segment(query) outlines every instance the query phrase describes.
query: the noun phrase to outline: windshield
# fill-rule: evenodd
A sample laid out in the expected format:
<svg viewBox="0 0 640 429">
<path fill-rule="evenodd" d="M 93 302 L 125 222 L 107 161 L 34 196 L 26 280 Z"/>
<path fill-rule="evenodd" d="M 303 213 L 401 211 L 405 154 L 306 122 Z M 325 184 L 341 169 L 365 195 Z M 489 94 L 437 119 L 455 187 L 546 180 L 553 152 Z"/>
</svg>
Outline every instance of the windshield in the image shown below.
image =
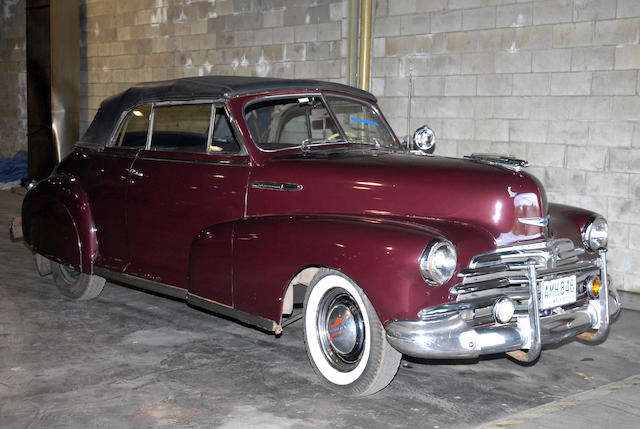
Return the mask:
<svg viewBox="0 0 640 429">
<path fill-rule="evenodd" d="M 333 96 L 327 98 L 328 107 L 324 103 L 321 96 L 298 96 L 270 99 L 251 104 L 245 111 L 245 120 L 253 140 L 260 149 L 267 150 L 277 150 L 295 147 L 306 147 L 323 144 L 350 143 L 369 144 L 379 148 L 397 149 L 397 145 L 388 127 L 371 105 L 350 98 Z"/>
<path fill-rule="evenodd" d="M 391 149 L 396 148 L 396 143 L 386 124 L 379 115 L 370 105 L 353 99 L 341 97 L 327 97 L 327 102 L 334 113 L 348 140 L 355 142 L 360 142 L 376 144 L 378 146 Z"/>
</svg>

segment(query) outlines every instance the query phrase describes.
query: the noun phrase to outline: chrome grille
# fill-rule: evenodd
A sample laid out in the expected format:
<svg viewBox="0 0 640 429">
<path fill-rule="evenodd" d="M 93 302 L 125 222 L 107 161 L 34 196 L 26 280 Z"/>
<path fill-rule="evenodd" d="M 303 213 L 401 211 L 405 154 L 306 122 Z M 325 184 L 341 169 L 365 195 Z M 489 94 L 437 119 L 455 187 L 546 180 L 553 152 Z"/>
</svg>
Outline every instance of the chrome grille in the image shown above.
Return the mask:
<svg viewBox="0 0 640 429">
<path fill-rule="evenodd" d="M 508 296 L 516 302 L 516 313 L 526 311 L 529 295 L 527 273 L 527 263 L 534 261 L 538 281 L 551 279 L 575 274 L 578 286 L 577 304 L 587 299 L 585 288 L 586 280 L 589 276 L 598 275 L 600 270 L 597 258 L 587 259 L 583 247 L 576 247 L 570 239 L 558 239 L 505 247 L 479 254 L 472 258 L 468 268 L 461 271 L 458 275 L 462 281 L 451 289 L 451 294 L 457 296 L 457 303 L 466 303 L 471 310 L 467 317 L 473 319 L 489 318 L 490 314 L 485 307 L 489 307 L 501 296 Z"/>
</svg>

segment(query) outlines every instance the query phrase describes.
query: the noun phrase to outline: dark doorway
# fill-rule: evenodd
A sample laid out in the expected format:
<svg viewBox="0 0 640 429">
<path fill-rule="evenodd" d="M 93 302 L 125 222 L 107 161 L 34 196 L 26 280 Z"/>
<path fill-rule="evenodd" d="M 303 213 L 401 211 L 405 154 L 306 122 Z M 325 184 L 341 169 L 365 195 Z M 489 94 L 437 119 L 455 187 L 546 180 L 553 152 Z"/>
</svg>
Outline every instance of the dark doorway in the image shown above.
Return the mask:
<svg viewBox="0 0 640 429">
<path fill-rule="evenodd" d="M 53 169 L 54 165 L 51 106 L 51 71 L 50 16 L 49 0 L 27 0 L 26 14 L 27 62 L 27 99 L 28 155 L 28 180 L 40 180 L 47 177 Z"/>
</svg>

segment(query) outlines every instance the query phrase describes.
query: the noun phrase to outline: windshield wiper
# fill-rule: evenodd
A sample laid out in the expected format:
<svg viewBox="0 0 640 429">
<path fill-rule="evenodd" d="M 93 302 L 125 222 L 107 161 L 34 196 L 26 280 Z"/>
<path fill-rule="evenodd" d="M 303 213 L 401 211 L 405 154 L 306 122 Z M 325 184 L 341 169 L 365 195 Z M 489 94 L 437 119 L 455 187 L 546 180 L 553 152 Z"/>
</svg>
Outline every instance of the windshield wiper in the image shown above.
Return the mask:
<svg viewBox="0 0 640 429">
<path fill-rule="evenodd" d="M 305 138 L 305 139 L 301 141 L 301 149 L 306 152 L 306 151 L 310 150 L 310 147 L 314 145 L 331 144 L 338 143 L 347 143 L 347 142 L 341 139 L 330 139 L 332 140 L 324 139 L 318 139 L 314 140 L 309 138 Z"/>
</svg>

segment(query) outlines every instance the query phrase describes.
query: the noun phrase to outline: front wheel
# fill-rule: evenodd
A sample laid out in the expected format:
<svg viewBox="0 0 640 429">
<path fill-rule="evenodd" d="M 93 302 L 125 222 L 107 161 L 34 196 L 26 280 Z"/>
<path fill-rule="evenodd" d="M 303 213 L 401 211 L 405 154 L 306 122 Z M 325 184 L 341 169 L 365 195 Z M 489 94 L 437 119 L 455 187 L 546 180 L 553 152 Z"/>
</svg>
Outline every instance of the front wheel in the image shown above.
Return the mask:
<svg viewBox="0 0 640 429">
<path fill-rule="evenodd" d="M 400 364 L 401 354 L 390 346 L 386 339 L 385 332 L 372 305 L 362 290 L 353 282 L 341 273 L 333 270 L 321 269 L 314 278 L 306 294 L 304 306 L 304 330 L 306 350 L 314 370 L 329 387 L 347 396 L 365 396 L 375 393 L 388 385 L 394 377 Z"/>
<path fill-rule="evenodd" d="M 66 297 L 76 300 L 88 300 L 97 297 L 101 292 L 105 283 L 105 279 L 101 277 L 80 272 L 61 264 L 51 262 L 51 269 L 54 281 L 59 291 Z"/>
</svg>

